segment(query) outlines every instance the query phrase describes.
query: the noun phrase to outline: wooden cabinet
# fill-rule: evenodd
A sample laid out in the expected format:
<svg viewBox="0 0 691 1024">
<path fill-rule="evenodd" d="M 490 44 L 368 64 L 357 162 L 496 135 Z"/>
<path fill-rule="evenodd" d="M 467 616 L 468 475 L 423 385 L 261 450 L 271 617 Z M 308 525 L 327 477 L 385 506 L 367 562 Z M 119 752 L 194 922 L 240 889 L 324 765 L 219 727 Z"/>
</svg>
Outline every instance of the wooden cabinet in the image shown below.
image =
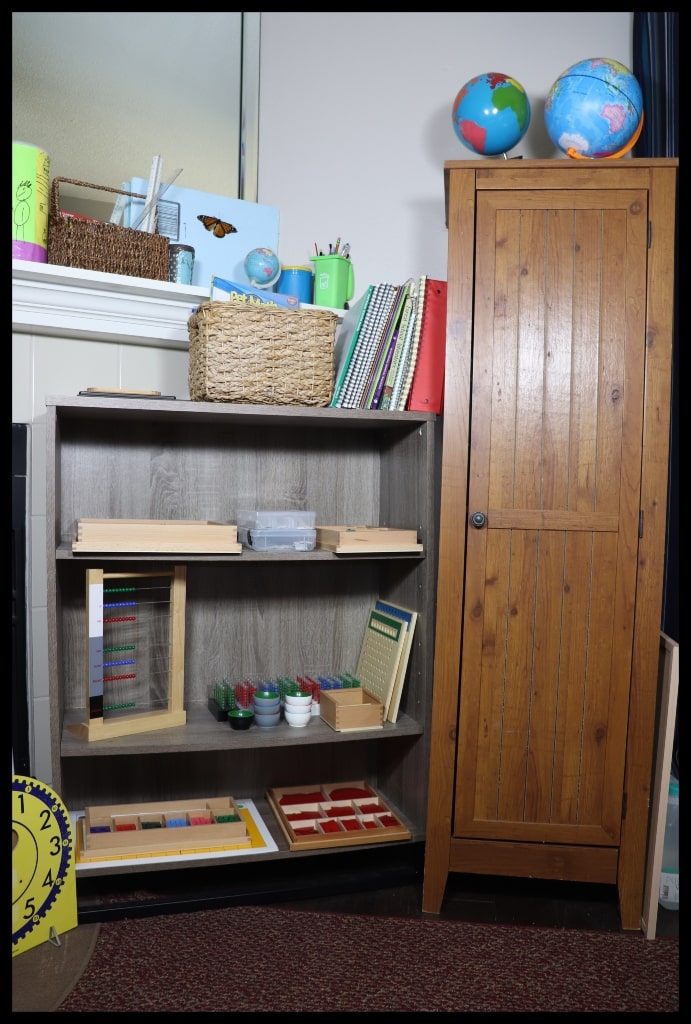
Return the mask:
<svg viewBox="0 0 691 1024">
<path fill-rule="evenodd" d="M 257 854 L 262 859 L 311 857 L 325 851 L 291 852 L 264 798 L 268 787 L 366 780 L 401 817 L 421 849 L 425 825 L 435 586 L 434 415 L 212 404 L 165 400 L 47 397 L 48 606 L 53 786 L 73 812 L 88 806 L 229 795 L 253 799 L 278 846 L 277 853 Z M 87 661 L 85 583 L 88 568 L 108 572 L 164 574 L 181 564 L 185 566 L 184 725 L 89 742 L 69 727 L 84 720 Z M 398 721 L 373 731 L 338 733 L 316 716 L 304 730 L 286 725 L 237 733 L 215 719 L 206 706 L 213 680 L 355 671 L 371 604 L 380 596 L 419 612 Z M 318 523 L 415 528 L 423 552 L 345 556 L 326 551 L 259 552 L 245 549 L 239 554 L 89 554 L 72 552 L 78 520 L 86 518 L 183 519 L 234 523 L 240 509 L 296 508 L 316 511 Z M 147 870 L 139 861 L 124 863 L 121 871 Z"/>
<path fill-rule="evenodd" d="M 453 161 L 444 165 L 449 235 L 447 349 L 433 706 L 423 910 L 438 914 L 449 871 L 617 884 L 623 928 L 639 929 L 643 897 L 653 754 L 665 540 L 672 347 L 676 160 Z"/>
</svg>

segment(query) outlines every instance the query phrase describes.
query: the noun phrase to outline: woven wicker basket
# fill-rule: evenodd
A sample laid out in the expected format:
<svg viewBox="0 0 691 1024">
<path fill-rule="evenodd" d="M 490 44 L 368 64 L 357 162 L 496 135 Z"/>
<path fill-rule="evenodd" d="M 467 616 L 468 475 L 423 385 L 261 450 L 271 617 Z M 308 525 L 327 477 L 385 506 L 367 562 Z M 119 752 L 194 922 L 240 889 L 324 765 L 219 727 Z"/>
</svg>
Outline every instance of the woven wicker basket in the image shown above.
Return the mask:
<svg viewBox="0 0 691 1024">
<path fill-rule="evenodd" d="M 197 401 L 276 405 L 327 406 L 332 398 L 334 379 L 334 344 L 337 315 L 327 310 L 298 309 L 290 310 L 266 304 L 259 305 L 239 304 L 228 301 L 210 301 L 202 304 L 188 320 L 190 342 L 188 383 L 190 398 Z"/>
<path fill-rule="evenodd" d="M 70 178 L 55 177 L 51 185 L 51 206 L 48 229 L 47 262 L 51 264 L 163 281 L 168 281 L 169 240 L 166 236 L 117 226 L 113 223 L 87 220 L 63 214 L 60 208 L 59 183 L 67 183 L 90 189 L 145 199 L 141 194 L 105 186 L 96 185 Z"/>
</svg>

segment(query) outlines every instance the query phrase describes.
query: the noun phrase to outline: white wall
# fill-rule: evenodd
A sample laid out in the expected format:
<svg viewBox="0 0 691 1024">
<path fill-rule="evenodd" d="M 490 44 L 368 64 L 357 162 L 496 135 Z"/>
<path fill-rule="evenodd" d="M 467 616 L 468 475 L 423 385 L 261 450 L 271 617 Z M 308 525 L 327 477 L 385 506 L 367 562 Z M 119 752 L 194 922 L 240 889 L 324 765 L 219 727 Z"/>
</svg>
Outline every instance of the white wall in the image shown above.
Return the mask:
<svg viewBox="0 0 691 1024">
<path fill-rule="evenodd" d="M 280 258 L 287 264 L 305 264 L 313 253 L 315 240 L 321 247 L 340 238 L 351 243 L 356 297 L 371 283 L 388 280 L 396 284 L 423 273 L 446 280 L 447 235 L 444 221 L 443 162 L 448 159 L 477 159 L 477 155 L 462 145 L 452 129 L 451 108 L 458 91 L 472 76 L 489 71 L 507 72 L 522 84 L 531 102 L 531 124 L 525 137 L 509 156 L 569 159 L 553 147 L 544 127 L 543 104 L 555 79 L 571 64 L 590 57 L 608 56 L 632 68 L 633 12 L 307 13 L 261 13 L 258 202 L 280 208 Z"/>
</svg>

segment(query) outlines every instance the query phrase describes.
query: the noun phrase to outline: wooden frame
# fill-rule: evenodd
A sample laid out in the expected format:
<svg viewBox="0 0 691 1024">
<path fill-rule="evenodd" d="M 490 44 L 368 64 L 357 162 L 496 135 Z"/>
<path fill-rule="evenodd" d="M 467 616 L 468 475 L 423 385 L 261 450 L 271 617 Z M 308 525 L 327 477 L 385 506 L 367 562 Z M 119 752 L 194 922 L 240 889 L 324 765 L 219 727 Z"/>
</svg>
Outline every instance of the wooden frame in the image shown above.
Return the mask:
<svg viewBox="0 0 691 1024">
<path fill-rule="evenodd" d="M 108 573 L 99 568 L 86 570 L 86 614 L 85 705 L 86 722 L 71 726 L 72 732 L 89 741 L 109 739 L 186 724 L 186 713 L 184 709 L 184 663 L 186 566 L 175 566 L 171 571 L 126 573 L 122 572 Z M 104 582 L 110 580 L 135 581 L 162 577 L 170 579 L 167 682 L 166 708 L 130 713 L 120 710 L 115 717 L 107 718 L 104 714 L 104 621 Z"/>
</svg>

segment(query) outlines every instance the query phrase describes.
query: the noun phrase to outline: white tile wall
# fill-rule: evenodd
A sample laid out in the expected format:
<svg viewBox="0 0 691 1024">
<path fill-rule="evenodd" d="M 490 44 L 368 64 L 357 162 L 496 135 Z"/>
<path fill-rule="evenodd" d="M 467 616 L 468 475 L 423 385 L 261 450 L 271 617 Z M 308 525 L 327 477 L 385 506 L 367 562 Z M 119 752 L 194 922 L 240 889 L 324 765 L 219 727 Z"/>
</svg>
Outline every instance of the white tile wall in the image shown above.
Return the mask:
<svg viewBox="0 0 691 1024">
<path fill-rule="evenodd" d="M 43 321 L 50 320 L 50 309 L 46 306 L 37 318 L 40 328 L 24 323 L 18 325 L 13 314 L 12 359 L 12 421 L 30 424 L 29 484 L 31 513 L 27 541 L 29 556 L 27 578 L 30 606 L 28 610 L 28 684 L 31 774 L 52 786 L 51 743 L 49 724 L 49 677 L 52 667 L 48 664 L 47 621 L 46 505 L 45 400 L 47 395 L 73 395 L 89 386 L 126 387 L 157 390 L 186 400 L 189 396 L 187 385 L 188 353 L 185 348 L 157 344 L 155 339 L 116 338 L 124 332 L 121 319 L 111 327 L 113 338 L 100 340 L 52 335 Z M 185 305 L 180 315 L 180 323 L 183 328 L 188 310 Z"/>
</svg>

